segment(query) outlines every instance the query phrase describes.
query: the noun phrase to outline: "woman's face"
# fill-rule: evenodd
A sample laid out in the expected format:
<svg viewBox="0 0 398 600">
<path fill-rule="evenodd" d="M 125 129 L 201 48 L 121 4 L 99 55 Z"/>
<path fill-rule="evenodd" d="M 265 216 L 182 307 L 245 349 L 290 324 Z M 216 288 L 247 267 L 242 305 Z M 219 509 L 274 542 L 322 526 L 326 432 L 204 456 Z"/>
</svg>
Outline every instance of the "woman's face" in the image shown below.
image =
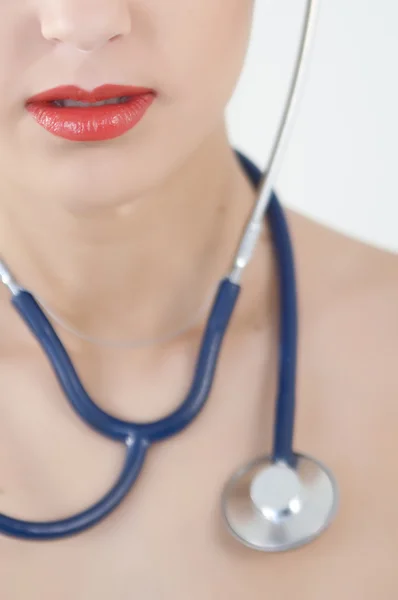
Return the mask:
<svg viewBox="0 0 398 600">
<path fill-rule="evenodd" d="M 111 206 L 148 192 L 174 172 L 221 124 L 226 106 L 236 86 L 246 53 L 253 11 L 253 0 L 0 0 L 0 192 L 4 199 L 8 195 L 48 203 L 56 203 L 77 212 L 100 206 Z M 32 96 L 60 85 L 75 85 L 88 91 L 107 83 L 147 87 L 156 91 L 156 99 L 138 125 L 120 137 L 102 142 L 75 142 L 53 135 L 40 126 L 26 109 L 25 102 Z"/>
</svg>

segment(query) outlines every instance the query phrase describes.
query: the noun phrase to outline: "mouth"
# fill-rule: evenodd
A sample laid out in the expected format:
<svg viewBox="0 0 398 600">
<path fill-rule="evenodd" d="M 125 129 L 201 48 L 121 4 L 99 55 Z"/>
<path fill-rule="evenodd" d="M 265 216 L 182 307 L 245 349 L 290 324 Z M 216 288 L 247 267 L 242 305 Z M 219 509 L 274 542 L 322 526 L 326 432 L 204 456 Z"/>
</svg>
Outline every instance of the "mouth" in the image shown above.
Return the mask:
<svg viewBox="0 0 398 600">
<path fill-rule="evenodd" d="M 148 88 L 142 88 L 127 86 L 106 85 L 89 92 L 73 86 L 66 86 L 49 90 L 28 99 L 25 107 L 37 123 L 53 135 L 72 141 L 103 141 L 119 137 L 135 126 L 142 118 L 154 100 L 156 95 L 154 91 Z"/>
<path fill-rule="evenodd" d="M 109 105 L 125 104 L 132 100 L 134 96 L 120 96 L 122 97 L 113 98 L 99 101 L 91 103 L 89 102 L 77 101 L 69 99 L 59 100 L 54 100 L 48 103 L 48 104 L 62 108 L 88 108 L 99 107 Z"/>
</svg>

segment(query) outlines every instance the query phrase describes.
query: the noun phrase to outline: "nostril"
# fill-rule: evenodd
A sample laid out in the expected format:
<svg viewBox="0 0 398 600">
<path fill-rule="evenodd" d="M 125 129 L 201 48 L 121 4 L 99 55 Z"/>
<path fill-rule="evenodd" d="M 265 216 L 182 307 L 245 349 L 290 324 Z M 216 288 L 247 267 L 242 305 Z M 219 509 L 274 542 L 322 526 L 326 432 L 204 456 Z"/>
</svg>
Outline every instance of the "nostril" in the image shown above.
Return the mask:
<svg viewBox="0 0 398 600">
<path fill-rule="evenodd" d="M 47 28 L 43 25 L 42 30 L 42 34 L 43 38 L 55 44 L 60 44 L 83 53 L 90 53 L 100 49 L 110 42 L 116 41 L 124 36 L 121 33 L 111 34 L 104 32 L 94 31 L 92 30 L 85 36 L 72 31 L 65 28 L 64 30 L 55 32 L 53 28 Z"/>
</svg>

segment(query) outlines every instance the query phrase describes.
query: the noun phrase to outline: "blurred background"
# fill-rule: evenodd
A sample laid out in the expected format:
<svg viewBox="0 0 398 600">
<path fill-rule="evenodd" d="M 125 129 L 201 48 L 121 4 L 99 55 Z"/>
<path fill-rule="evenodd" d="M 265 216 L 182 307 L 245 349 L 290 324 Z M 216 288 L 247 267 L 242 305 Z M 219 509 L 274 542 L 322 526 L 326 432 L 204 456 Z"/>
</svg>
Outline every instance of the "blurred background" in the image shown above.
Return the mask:
<svg viewBox="0 0 398 600">
<path fill-rule="evenodd" d="M 308 74 L 298 113 L 298 117 L 275 188 L 283 204 L 328 226 L 373 245 L 398 253 L 398 2 L 394 0 L 321 0 L 316 37 Z M 305 0 L 256 0 L 253 31 L 245 66 L 233 97 L 227 109 L 231 143 L 245 153 L 263 170 L 266 165 L 291 77 L 305 10 Z"/>
</svg>

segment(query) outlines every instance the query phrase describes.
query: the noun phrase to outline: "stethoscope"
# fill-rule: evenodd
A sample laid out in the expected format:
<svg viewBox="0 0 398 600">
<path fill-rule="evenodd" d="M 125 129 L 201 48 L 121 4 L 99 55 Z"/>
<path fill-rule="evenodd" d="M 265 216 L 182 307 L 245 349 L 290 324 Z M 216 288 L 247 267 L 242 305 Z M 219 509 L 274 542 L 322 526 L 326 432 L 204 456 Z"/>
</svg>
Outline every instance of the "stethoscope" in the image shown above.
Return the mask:
<svg viewBox="0 0 398 600">
<path fill-rule="evenodd" d="M 17 538 L 43 540 L 55 539 L 75 535 L 94 526 L 114 511 L 131 489 L 139 474 L 150 446 L 177 434 L 190 425 L 203 408 L 210 393 L 223 340 L 239 295 L 241 275 L 251 258 L 262 227 L 263 215 L 267 212 L 279 269 L 280 295 L 281 299 L 278 392 L 272 451 L 270 455 L 259 457 L 233 474 L 222 492 L 222 511 L 226 525 L 235 538 L 253 549 L 265 551 L 282 551 L 298 547 L 312 540 L 328 527 L 337 511 L 338 501 L 338 488 L 332 473 L 320 461 L 293 451 L 297 340 L 297 308 L 295 270 L 292 246 L 284 213 L 273 191 L 272 186 L 292 122 L 292 117 L 310 48 L 310 38 L 315 28 L 316 0 L 308 0 L 300 46 L 289 95 L 268 166 L 263 176 L 249 160 L 239 153 L 239 158 L 255 184 L 260 188 L 259 197 L 243 235 L 230 273 L 220 284 L 204 333 L 190 390 L 180 407 L 168 416 L 155 422 L 137 423 L 120 420 L 101 410 L 87 394 L 62 343 L 32 294 L 17 283 L 4 263 L 0 261 L 0 278 L 12 293 L 12 303 L 41 345 L 50 362 L 62 389 L 73 408 L 84 421 L 98 432 L 126 445 L 126 458 L 121 474 L 110 491 L 91 507 L 76 515 L 57 521 L 38 522 L 24 521 L 0 514 L 0 533 Z"/>
</svg>

